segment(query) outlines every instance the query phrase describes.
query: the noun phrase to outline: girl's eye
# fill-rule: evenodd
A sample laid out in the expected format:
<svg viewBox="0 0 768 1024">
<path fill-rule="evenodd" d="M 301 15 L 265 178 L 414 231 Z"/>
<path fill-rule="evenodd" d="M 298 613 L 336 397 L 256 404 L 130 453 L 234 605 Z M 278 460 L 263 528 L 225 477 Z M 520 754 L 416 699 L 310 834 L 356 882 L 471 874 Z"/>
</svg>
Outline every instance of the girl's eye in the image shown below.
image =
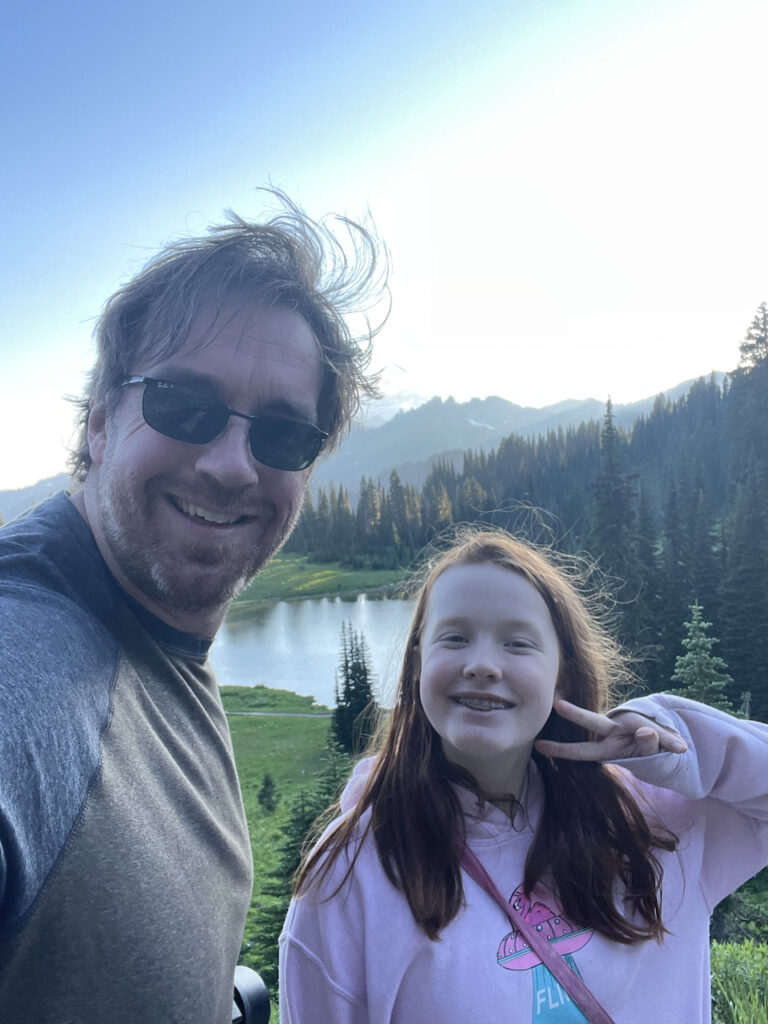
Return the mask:
<svg viewBox="0 0 768 1024">
<path fill-rule="evenodd" d="M 516 638 L 506 642 L 507 646 L 516 649 L 529 649 L 533 647 L 532 641 L 522 638 Z"/>
<path fill-rule="evenodd" d="M 467 642 L 467 638 L 461 634 L 447 634 L 440 637 L 442 643 L 454 645 L 460 645 Z"/>
</svg>

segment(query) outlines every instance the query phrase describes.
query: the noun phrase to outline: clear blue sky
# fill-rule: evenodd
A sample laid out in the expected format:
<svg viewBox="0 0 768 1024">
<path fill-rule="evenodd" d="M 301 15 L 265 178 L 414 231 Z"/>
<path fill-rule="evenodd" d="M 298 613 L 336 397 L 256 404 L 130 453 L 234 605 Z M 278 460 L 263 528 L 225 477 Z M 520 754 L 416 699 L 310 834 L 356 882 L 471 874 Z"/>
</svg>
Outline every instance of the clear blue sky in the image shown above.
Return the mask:
<svg viewBox="0 0 768 1024">
<path fill-rule="evenodd" d="M 60 395 L 77 391 L 92 360 L 91 326 L 105 298 L 164 241 L 217 221 L 227 206 L 256 217 L 263 208 L 253 189 L 272 180 L 313 213 L 371 211 L 393 254 L 393 314 L 376 347 L 392 397 L 406 404 L 437 393 L 462 400 L 494 393 L 528 406 L 591 396 L 629 402 L 713 369 L 734 368 L 740 340 L 768 289 L 765 46 L 768 7 L 763 0 L 535 0 L 350 3 L 136 0 L 130 5 L 46 0 L 6 9 L 0 48 L 3 213 L 0 279 L 0 435 L 0 489 L 22 486 L 62 469 L 71 413 Z"/>
</svg>

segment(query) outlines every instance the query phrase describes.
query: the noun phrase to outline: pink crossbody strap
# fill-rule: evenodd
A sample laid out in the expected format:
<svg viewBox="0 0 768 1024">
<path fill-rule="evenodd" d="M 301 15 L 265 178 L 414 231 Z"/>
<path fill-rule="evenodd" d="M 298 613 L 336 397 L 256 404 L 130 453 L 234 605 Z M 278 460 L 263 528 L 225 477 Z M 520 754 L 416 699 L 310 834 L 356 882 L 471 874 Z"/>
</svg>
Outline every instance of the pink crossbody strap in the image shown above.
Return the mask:
<svg viewBox="0 0 768 1024">
<path fill-rule="evenodd" d="M 461 865 L 470 876 L 495 899 L 504 911 L 515 929 L 555 977 L 561 986 L 584 1013 L 591 1024 L 614 1024 L 614 1021 L 586 986 L 582 980 L 550 945 L 547 939 L 525 920 L 525 916 L 506 901 L 488 874 L 480 861 L 469 847 L 464 846 L 461 859 Z"/>
</svg>

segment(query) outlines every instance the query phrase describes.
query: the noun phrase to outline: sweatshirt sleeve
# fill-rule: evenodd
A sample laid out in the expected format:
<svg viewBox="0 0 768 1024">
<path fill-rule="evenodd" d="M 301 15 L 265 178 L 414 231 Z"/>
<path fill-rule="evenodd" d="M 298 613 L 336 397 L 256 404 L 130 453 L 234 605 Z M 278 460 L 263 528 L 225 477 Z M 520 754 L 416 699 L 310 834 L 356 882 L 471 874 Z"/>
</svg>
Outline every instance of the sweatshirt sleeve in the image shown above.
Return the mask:
<svg viewBox="0 0 768 1024">
<path fill-rule="evenodd" d="M 672 791 L 684 798 L 690 819 L 702 828 L 701 885 L 711 907 L 768 864 L 768 725 L 740 719 L 718 710 L 678 696 L 655 694 L 630 701 L 615 710 L 633 710 L 678 731 L 688 743 L 688 751 L 683 755 L 664 752 L 648 757 L 628 758 L 616 762 L 644 783 Z M 685 821 L 685 810 L 680 820 Z"/>
</svg>

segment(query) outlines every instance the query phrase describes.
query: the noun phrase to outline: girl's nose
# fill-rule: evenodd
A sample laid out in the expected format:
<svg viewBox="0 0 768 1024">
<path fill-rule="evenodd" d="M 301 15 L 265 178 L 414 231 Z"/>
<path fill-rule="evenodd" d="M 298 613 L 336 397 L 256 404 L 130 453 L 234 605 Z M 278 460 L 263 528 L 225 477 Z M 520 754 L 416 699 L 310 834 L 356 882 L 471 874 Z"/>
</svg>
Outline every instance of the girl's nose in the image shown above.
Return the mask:
<svg viewBox="0 0 768 1024">
<path fill-rule="evenodd" d="M 492 680 L 501 678 L 502 673 L 498 658 L 494 654 L 493 650 L 487 645 L 476 645 L 469 649 L 463 675 L 467 678 L 479 678 Z"/>
</svg>

